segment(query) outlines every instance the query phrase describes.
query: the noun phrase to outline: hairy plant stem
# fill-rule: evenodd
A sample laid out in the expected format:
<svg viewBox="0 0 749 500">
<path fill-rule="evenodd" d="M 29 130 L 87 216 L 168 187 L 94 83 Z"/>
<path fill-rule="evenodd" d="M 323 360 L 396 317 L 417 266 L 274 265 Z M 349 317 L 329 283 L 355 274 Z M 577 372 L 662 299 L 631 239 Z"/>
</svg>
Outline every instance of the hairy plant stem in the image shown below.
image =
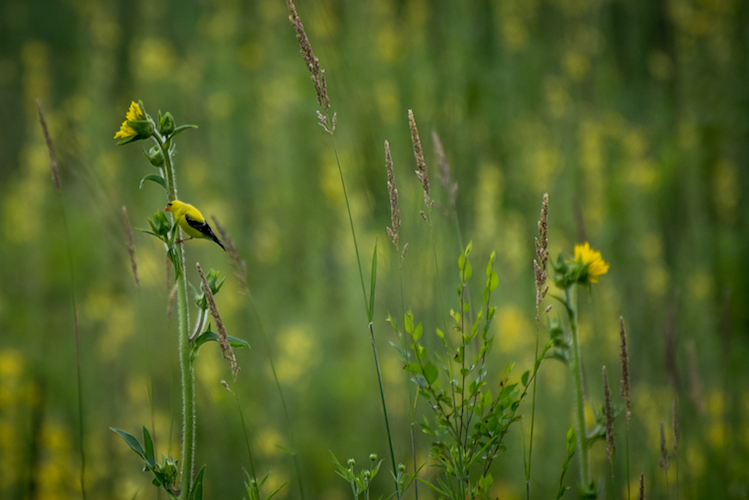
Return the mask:
<svg viewBox="0 0 749 500">
<path fill-rule="evenodd" d="M 590 472 L 590 465 L 584 409 L 585 405 L 583 387 L 583 370 L 578 331 L 577 285 L 574 284 L 565 289 L 565 299 L 569 320 L 573 343 L 573 369 L 575 381 L 576 401 L 576 414 L 579 456 L 580 458 L 580 467 L 581 489 L 586 493 L 590 488 L 591 483 Z"/>
<path fill-rule="evenodd" d="M 183 429 L 180 469 L 181 477 L 180 500 L 188 498 L 194 469 L 195 447 L 195 432 L 196 426 L 194 372 L 190 358 L 189 323 L 189 311 L 187 301 L 186 261 L 183 243 L 176 243 L 180 257 L 181 272 L 174 271 L 177 275 L 177 293 L 179 325 L 179 353 L 181 373 Z M 168 195 L 170 202 L 177 199 L 176 179 L 168 141 L 159 135 L 154 138 L 161 149 L 164 160 Z"/>
<path fill-rule="evenodd" d="M 373 311 L 371 311 L 367 297 L 361 262 L 351 209 L 341 165 L 334 136 L 331 133 L 331 138 L 347 209 L 348 216 L 355 250 L 362 292 L 368 319 L 368 326 L 377 376 L 383 411 L 392 465 L 393 476 L 397 476 L 397 466 L 394 456 L 394 452 L 387 411 L 381 374 L 374 334 L 373 327 Z M 396 495 L 398 500 L 401 498 L 400 487 L 396 479 Z"/>
</svg>

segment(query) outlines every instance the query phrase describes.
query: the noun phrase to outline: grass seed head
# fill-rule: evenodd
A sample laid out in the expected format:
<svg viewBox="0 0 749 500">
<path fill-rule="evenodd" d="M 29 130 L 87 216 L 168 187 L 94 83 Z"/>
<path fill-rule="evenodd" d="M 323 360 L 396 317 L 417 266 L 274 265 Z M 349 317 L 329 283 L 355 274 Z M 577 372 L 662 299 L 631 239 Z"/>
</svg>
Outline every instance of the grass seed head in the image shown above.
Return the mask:
<svg viewBox="0 0 749 500">
<path fill-rule="evenodd" d="M 432 136 L 435 152 L 438 159 L 438 163 L 440 170 L 439 180 L 448 192 L 449 198 L 449 203 L 452 210 L 455 210 L 458 188 L 458 183 L 452 181 L 451 176 L 450 167 L 446 157 L 442 143 L 436 131 L 432 131 Z"/>
<path fill-rule="evenodd" d="M 427 208 L 427 213 L 421 212 L 422 218 L 429 223 L 429 215 L 431 212 L 432 201 L 431 200 L 431 192 L 427 173 L 427 169 L 425 160 L 419 135 L 414 116 L 413 111 L 409 109 L 408 112 L 409 124 L 414 154 L 417 165 L 417 169 L 415 172 L 422 185 L 424 197 L 424 201 Z"/>
<path fill-rule="evenodd" d="M 387 181 L 387 185 L 389 194 L 391 214 L 391 227 L 387 228 L 388 235 L 397 249 L 399 249 L 399 229 L 401 225 L 401 221 L 400 212 L 398 206 L 398 191 L 395 185 L 392 156 L 389 143 L 386 139 L 384 143 L 386 161 Z"/>
<path fill-rule="evenodd" d="M 50 168 L 52 179 L 55 189 L 59 192 L 61 189 L 61 185 L 59 169 L 54 148 L 43 111 L 41 102 L 38 98 L 36 101 L 39 119 L 40 123 L 46 143 L 50 159 Z"/>
<path fill-rule="evenodd" d="M 226 329 L 215 302 L 214 296 L 209 284 L 199 263 L 196 263 L 196 267 L 200 276 L 203 286 L 203 290 L 209 306 L 212 315 L 216 323 L 216 326 L 219 331 L 219 342 L 222 352 L 223 357 L 228 361 L 235 381 L 239 371 L 233 350 L 228 340 Z"/>
<path fill-rule="evenodd" d="M 139 277 L 137 263 L 135 256 L 134 242 L 130 223 L 126 206 L 122 205 L 123 222 L 127 238 L 126 241 L 127 247 L 130 258 L 132 272 L 133 272 L 135 282 L 137 287 L 140 287 Z"/>
<path fill-rule="evenodd" d="M 290 13 L 289 19 L 296 33 L 296 37 L 300 46 L 300 51 L 310 73 L 315 90 L 318 102 L 323 110 L 323 114 L 327 114 L 330 106 L 325 78 L 325 71 L 320 68 L 319 61 L 314 54 L 309 40 L 302 23 L 299 17 L 295 6 L 292 0 L 286 0 L 287 7 Z"/>
<path fill-rule="evenodd" d="M 613 414 L 611 404 L 611 398 L 607 375 L 606 367 L 602 366 L 602 371 L 605 401 L 605 415 L 606 435 L 607 447 L 606 452 L 608 458 L 613 467 L 614 440 L 613 429 Z"/>
<path fill-rule="evenodd" d="M 628 422 L 631 417 L 630 384 L 628 351 L 626 340 L 626 332 L 624 324 L 623 317 L 620 316 L 620 356 L 622 376 L 621 383 L 621 393 L 625 403 L 626 410 L 625 414 Z"/>
</svg>

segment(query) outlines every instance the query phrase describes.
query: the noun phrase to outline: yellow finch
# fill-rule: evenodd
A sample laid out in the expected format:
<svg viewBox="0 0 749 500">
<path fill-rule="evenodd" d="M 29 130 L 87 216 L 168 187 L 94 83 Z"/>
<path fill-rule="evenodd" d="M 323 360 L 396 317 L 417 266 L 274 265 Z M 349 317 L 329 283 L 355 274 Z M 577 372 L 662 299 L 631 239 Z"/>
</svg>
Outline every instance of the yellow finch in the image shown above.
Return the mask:
<svg viewBox="0 0 749 500">
<path fill-rule="evenodd" d="M 186 239 L 199 238 L 209 238 L 215 242 L 225 250 L 225 248 L 223 244 L 214 233 L 199 210 L 190 204 L 176 200 L 169 203 L 163 210 L 172 212 L 177 220 L 179 225 L 190 238 Z M 179 242 L 187 240 L 179 240 Z"/>
</svg>

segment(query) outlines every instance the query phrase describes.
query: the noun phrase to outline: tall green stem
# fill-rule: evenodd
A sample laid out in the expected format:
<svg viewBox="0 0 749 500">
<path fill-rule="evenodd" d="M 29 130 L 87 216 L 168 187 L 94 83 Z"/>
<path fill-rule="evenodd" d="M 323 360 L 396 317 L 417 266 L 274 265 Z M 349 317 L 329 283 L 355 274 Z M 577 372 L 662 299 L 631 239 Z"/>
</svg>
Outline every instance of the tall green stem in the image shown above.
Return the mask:
<svg viewBox="0 0 749 500">
<path fill-rule="evenodd" d="M 183 243 L 176 243 L 180 257 L 181 271 L 175 270 L 177 277 L 177 292 L 179 323 L 179 351 L 182 385 L 182 394 L 183 434 L 181 457 L 181 475 L 180 500 L 188 497 L 193 475 L 195 451 L 195 431 L 196 427 L 194 373 L 190 357 L 189 328 L 189 311 L 187 301 L 186 261 Z M 177 199 L 177 192 L 174 168 L 169 149 L 169 143 L 159 136 L 156 140 L 162 151 L 164 162 L 169 200 L 173 201 Z"/>
<path fill-rule="evenodd" d="M 578 323 L 577 290 L 575 284 L 565 290 L 565 296 L 573 342 L 573 369 L 575 381 L 576 399 L 576 412 L 578 443 L 580 462 L 580 466 L 581 488 L 583 492 L 588 492 L 591 486 L 589 452 L 588 448 L 584 409 L 583 374 L 582 360 L 578 332 Z"/>
</svg>

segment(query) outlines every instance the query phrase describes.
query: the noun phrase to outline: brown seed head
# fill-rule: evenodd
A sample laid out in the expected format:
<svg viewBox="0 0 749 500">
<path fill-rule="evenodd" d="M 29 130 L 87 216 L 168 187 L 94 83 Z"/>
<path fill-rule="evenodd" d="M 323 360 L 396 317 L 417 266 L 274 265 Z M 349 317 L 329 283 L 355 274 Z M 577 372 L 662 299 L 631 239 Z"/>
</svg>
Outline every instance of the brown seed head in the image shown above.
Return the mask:
<svg viewBox="0 0 749 500">
<path fill-rule="evenodd" d="M 458 189 L 458 183 L 452 181 L 450 173 L 450 167 L 439 136 L 436 131 L 432 131 L 432 136 L 434 144 L 435 152 L 437 156 L 440 169 L 440 173 L 439 178 L 441 183 L 449 193 L 449 202 L 451 209 L 455 210 L 456 206 L 456 201 Z"/>
<path fill-rule="evenodd" d="M 670 466 L 667 448 L 666 447 L 666 442 L 663 421 L 660 421 L 660 439 L 661 457 L 659 461 L 659 465 L 664 471 L 668 471 L 669 466 Z"/>
<path fill-rule="evenodd" d="M 59 192 L 61 189 L 60 174 L 55 152 L 44 115 L 41 102 L 38 98 L 36 101 L 39 119 L 48 150 L 50 161 L 50 169 L 54 187 Z"/>
<path fill-rule="evenodd" d="M 640 480 L 639 495 L 639 500 L 644 500 L 644 474 L 641 474 Z"/>
<path fill-rule="evenodd" d="M 544 286 L 547 278 L 548 246 L 548 193 L 543 195 L 542 207 L 538 223 L 539 237 L 535 238 L 536 258 L 533 262 L 535 276 L 536 296 L 536 307 L 539 308 L 548 291 L 548 287 Z"/>
<path fill-rule="evenodd" d="M 127 239 L 126 241 L 127 245 L 128 252 L 130 257 L 131 267 L 135 280 L 136 286 L 140 286 L 137 264 L 135 256 L 135 252 L 132 232 L 127 210 L 126 206 L 124 204 L 122 207 L 123 221 Z"/>
<path fill-rule="evenodd" d="M 620 317 L 620 356 L 622 376 L 621 383 L 621 393 L 625 403 L 626 410 L 625 414 L 628 422 L 631 417 L 630 385 L 628 352 L 626 340 L 626 334 L 623 317 Z"/>
<path fill-rule="evenodd" d="M 429 223 L 428 216 L 431 212 L 432 202 L 430 196 L 430 187 L 428 178 L 426 165 L 419 135 L 414 116 L 413 111 L 409 109 L 408 112 L 409 123 L 414 154 L 417 165 L 417 169 L 415 172 L 422 185 L 424 196 L 424 201 L 427 208 L 427 213 L 422 213 L 422 217 Z"/>
<path fill-rule="evenodd" d="M 613 468 L 614 439 L 613 430 L 613 414 L 611 404 L 611 398 L 607 375 L 606 367 L 602 366 L 602 371 L 605 401 L 605 417 L 606 433 L 607 447 L 606 452 L 608 458 Z"/>
<path fill-rule="evenodd" d="M 199 263 L 195 263 L 203 285 L 203 290 L 205 295 L 212 315 L 216 323 L 216 326 L 219 331 L 219 342 L 222 352 L 223 357 L 229 362 L 231 370 L 235 380 L 239 371 L 233 350 L 228 340 L 226 329 L 215 302 L 213 294 Z"/>
<path fill-rule="evenodd" d="M 330 107 L 330 103 L 328 98 L 325 77 L 325 71 L 320 68 L 319 61 L 315 56 L 303 25 L 297 13 L 296 8 L 292 0 L 286 0 L 287 7 L 290 13 L 289 19 L 296 32 L 296 37 L 300 46 L 300 50 L 311 76 L 312 81 L 314 85 L 318 102 L 322 109 L 326 115 Z"/>
<path fill-rule="evenodd" d="M 387 228 L 388 234 L 396 249 L 399 249 L 399 230 L 401 223 L 401 219 L 398 204 L 398 191 L 395 185 L 394 173 L 393 168 L 393 163 L 389 143 L 386 139 L 384 143 L 386 163 L 387 183 L 390 201 L 391 217 L 391 227 Z"/>
</svg>

